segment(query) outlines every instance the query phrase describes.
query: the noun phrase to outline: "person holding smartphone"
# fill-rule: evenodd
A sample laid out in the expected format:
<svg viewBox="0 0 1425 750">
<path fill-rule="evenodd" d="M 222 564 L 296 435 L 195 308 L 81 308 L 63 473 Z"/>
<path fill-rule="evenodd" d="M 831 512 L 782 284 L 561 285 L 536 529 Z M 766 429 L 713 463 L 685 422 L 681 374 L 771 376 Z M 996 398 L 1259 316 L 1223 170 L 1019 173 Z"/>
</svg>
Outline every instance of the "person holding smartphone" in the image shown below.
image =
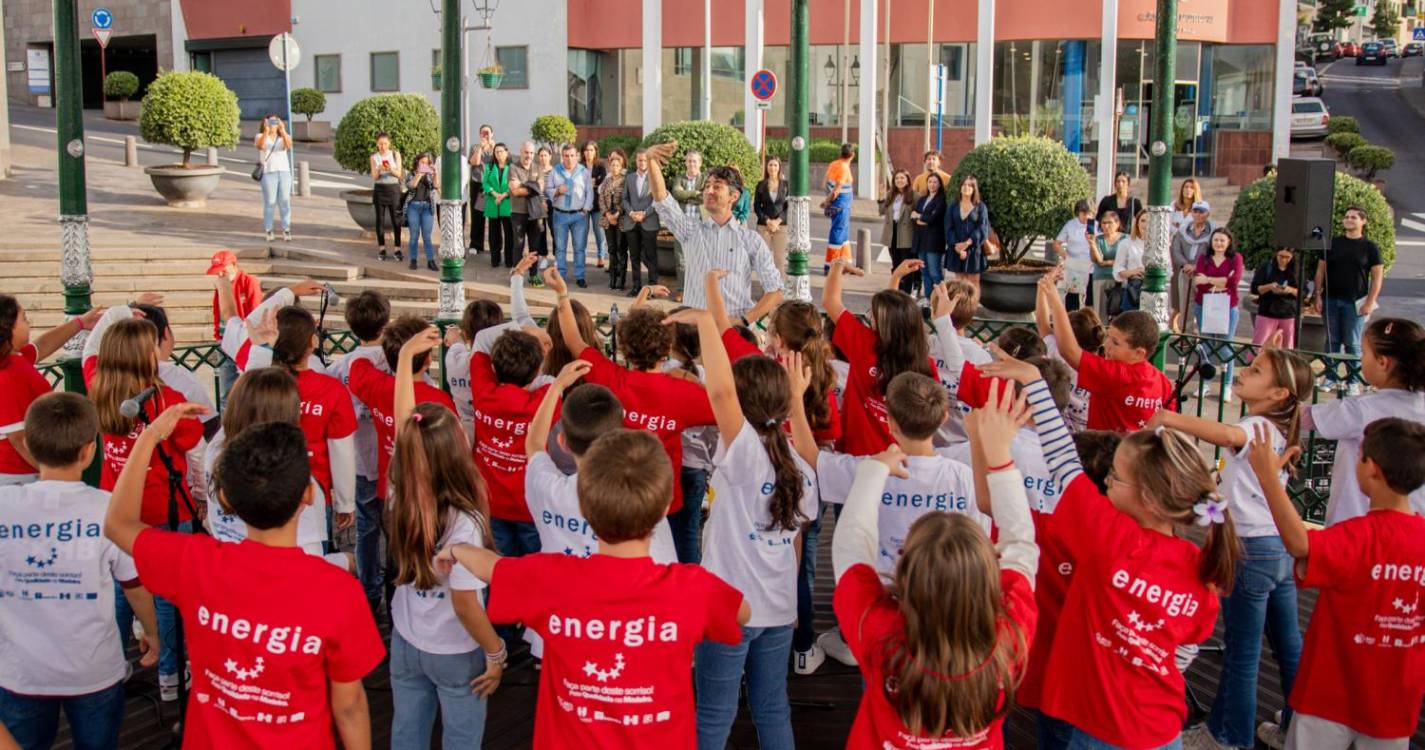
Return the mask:
<svg viewBox="0 0 1425 750">
<path fill-rule="evenodd" d="M 1295 320 L 1300 303 L 1300 291 L 1297 287 L 1297 267 L 1296 254 L 1294 248 L 1281 248 L 1256 269 L 1251 284 L 1252 293 L 1257 295 L 1257 311 L 1254 322 L 1253 344 L 1262 344 L 1276 331 L 1282 331 L 1282 347 L 1286 349 L 1295 348 Z"/>
<path fill-rule="evenodd" d="M 373 180 L 373 201 L 376 217 L 375 230 L 378 247 L 378 259 L 384 261 L 388 259 L 385 248 L 385 236 L 384 219 L 389 219 L 391 225 L 392 245 L 396 262 L 404 259 L 401 249 L 400 212 L 403 172 L 401 153 L 392 149 L 390 135 L 383 131 L 376 135 L 376 152 L 370 156 L 370 175 Z"/>
<path fill-rule="evenodd" d="M 293 140 L 286 130 L 284 121 L 275 114 L 270 114 L 262 120 L 262 128 L 255 141 L 262 170 L 260 183 L 264 204 L 263 219 L 267 242 L 273 242 L 274 209 L 279 209 L 283 231 L 283 241 L 291 241 L 291 212 L 292 170 L 289 156 Z"/>
<path fill-rule="evenodd" d="M 421 152 L 416 158 L 413 170 L 407 174 L 405 181 L 406 190 L 405 215 L 409 233 L 409 268 L 414 271 L 417 267 L 417 249 L 418 239 L 424 242 L 427 270 L 437 271 L 431 237 L 434 221 L 434 207 L 438 198 L 439 179 L 433 165 L 433 156 L 428 152 Z"/>
<path fill-rule="evenodd" d="M 1092 270 L 1092 254 L 1090 245 L 1095 241 L 1097 227 L 1091 213 L 1092 209 L 1087 200 L 1079 200 L 1075 206 L 1075 215 L 1065 223 L 1050 246 L 1060 261 L 1072 266 Z M 1071 285 L 1065 301 L 1066 307 L 1071 311 L 1083 305 L 1091 304 L 1086 273 L 1081 286 Z"/>
</svg>

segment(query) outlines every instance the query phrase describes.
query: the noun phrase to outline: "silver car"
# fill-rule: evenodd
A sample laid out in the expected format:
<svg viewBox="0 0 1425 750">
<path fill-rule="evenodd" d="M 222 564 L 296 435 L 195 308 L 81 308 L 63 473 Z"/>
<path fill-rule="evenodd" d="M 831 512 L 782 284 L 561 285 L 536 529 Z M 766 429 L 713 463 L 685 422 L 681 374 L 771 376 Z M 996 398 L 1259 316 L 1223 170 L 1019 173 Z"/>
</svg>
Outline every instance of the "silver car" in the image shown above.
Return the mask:
<svg viewBox="0 0 1425 750">
<path fill-rule="evenodd" d="M 1326 136 L 1328 132 L 1329 112 L 1323 101 L 1316 97 L 1295 97 L 1292 101 L 1291 126 L 1291 135 L 1292 139 L 1305 138 L 1317 138 Z"/>
</svg>

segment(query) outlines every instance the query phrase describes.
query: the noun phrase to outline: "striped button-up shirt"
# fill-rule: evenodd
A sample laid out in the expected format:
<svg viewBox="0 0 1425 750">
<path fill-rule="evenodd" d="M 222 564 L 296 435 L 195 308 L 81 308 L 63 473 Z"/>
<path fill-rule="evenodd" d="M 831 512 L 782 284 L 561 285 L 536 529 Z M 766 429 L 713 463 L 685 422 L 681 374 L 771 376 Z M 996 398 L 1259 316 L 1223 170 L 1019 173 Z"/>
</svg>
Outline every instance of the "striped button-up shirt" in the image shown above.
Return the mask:
<svg viewBox="0 0 1425 750">
<path fill-rule="evenodd" d="M 752 275 L 757 274 L 765 293 L 783 290 L 782 277 L 764 240 L 756 233 L 733 218 L 721 226 L 711 219 L 699 219 L 688 216 L 674 198 L 669 195 L 653 204 L 660 219 L 683 247 L 685 268 L 684 304 L 689 307 L 707 309 L 704 281 L 707 271 L 722 268 L 730 273 L 721 280 L 721 289 L 726 309 L 731 317 L 742 316 L 754 306 L 751 291 Z"/>
</svg>

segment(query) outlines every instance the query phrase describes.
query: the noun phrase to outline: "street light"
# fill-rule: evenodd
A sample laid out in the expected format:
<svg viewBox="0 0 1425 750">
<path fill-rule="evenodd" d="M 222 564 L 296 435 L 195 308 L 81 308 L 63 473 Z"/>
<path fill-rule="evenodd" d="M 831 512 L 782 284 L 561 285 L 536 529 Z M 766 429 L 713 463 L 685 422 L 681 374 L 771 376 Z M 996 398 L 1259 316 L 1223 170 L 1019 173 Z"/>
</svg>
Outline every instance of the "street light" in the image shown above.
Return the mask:
<svg viewBox="0 0 1425 750">
<path fill-rule="evenodd" d="M 473 31 L 492 31 L 491 19 L 499 7 L 500 0 L 471 0 L 472 7 L 481 20 L 479 25 L 469 25 L 465 23 L 464 18 L 460 19 L 461 37 L 460 59 L 461 69 L 458 79 L 460 90 L 462 115 L 461 122 L 461 139 L 462 147 L 468 147 L 470 142 L 469 131 L 470 114 L 469 107 L 469 67 L 468 52 L 470 44 L 469 33 Z M 439 22 L 442 11 L 442 0 L 428 0 L 432 12 Z"/>
</svg>

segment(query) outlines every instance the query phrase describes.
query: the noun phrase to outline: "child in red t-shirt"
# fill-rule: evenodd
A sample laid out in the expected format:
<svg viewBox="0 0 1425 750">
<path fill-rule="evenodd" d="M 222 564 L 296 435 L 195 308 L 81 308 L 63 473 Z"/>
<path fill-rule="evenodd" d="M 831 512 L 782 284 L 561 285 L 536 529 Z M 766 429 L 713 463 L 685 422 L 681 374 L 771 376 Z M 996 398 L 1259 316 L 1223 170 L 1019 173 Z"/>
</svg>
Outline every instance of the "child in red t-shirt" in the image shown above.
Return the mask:
<svg viewBox="0 0 1425 750">
<path fill-rule="evenodd" d="M 385 657 L 381 641 L 357 579 L 296 547 L 296 530 L 301 507 L 314 497 L 306 438 L 298 426 L 276 422 L 255 425 L 225 445 L 216 475 L 221 500 L 247 524 L 248 540 L 233 545 L 206 536 L 179 534 L 151 528 L 140 519 L 146 469 L 157 445 L 207 410 L 200 405 L 181 403 L 167 408 L 134 442 L 129 461 L 115 483 L 104 532 L 123 551 L 132 555 L 145 587 L 174 601 L 184 616 L 184 633 L 193 681 L 185 726 L 186 747 L 334 747 L 333 725 L 346 747 L 369 747 L 369 714 L 361 680 Z"/>
<path fill-rule="evenodd" d="M 588 558 L 546 553 L 510 559 L 466 544 L 442 549 L 439 560 L 456 561 L 490 584 L 489 617 L 496 622 L 523 622 L 544 640 L 534 739 L 534 748 L 647 747 L 662 750 L 690 750 L 697 745 L 691 670 L 694 647 L 705 639 L 736 645 L 751 612 L 741 593 L 696 564 L 655 564 L 649 557 L 652 530 L 667 513 L 673 482 L 673 470 L 659 441 L 646 431 L 623 429 L 597 438 L 585 453 L 578 479 L 579 507 L 598 540 L 598 553 Z"/>
<path fill-rule="evenodd" d="M 1297 585 L 1319 589 L 1319 598 L 1306 634 L 1300 667 L 1288 701 L 1295 712 L 1286 733 L 1285 746 L 1305 750 L 1351 747 L 1406 748 L 1415 732 L 1425 694 L 1425 614 L 1419 608 L 1425 581 L 1425 518 L 1413 512 L 1408 496 L 1425 484 L 1425 425 L 1402 418 L 1383 418 L 1366 426 L 1354 478 L 1371 503 L 1368 514 L 1309 532 L 1280 481 L 1280 459 L 1265 428 L 1258 426 L 1249 457 L 1286 549 L 1294 558 Z M 1276 734 L 1279 728 L 1267 725 L 1261 731 Z M 1353 480 L 1337 473 L 1335 482 Z"/>
<path fill-rule="evenodd" d="M 1183 677 L 1174 659 L 1178 646 L 1201 643 L 1211 635 L 1220 608 L 1218 595 L 1230 589 L 1239 545 L 1227 505 L 1217 494 L 1217 482 L 1194 445 L 1180 433 L 1166 429 L 1134 432 L 1122 440 L 1115 454 L 1105 497 L 1083 473 L 1069 433 L 1036 367 L 1005 357 L 983 368 L 987 374 L 1025 382 L 1045 461 L 1063 494 L 1044 530 L 1044 544 L 1055 543 L 1074 572 L 1047 665 L 1041 711 L 1073 726 L 1074 741 L 1128 748 L 1154 748 L 1178 741 L 1186 715 Z M 1208 528 L 1204 549 L 1175 535 L 1178 527 L 1192 524 Z"/>
<path fill-rule="evenodd" d="M 889 472 L 904 474 L 905 454 L 896 446 L 859 466 L 832 544 L 837 578 L 834 604 L 841 629 L 858 660 L 866 686 L 847 746 L 854 748 L 912 748 L 917 747 L 1002 748 L 1001 724 L 1013 703 L 1015 688 L 1023 672 L 1035 626 L 1034 579 L 1039 558 L 1023 480 L 1010 454 L 1010 442 L 1029 415 L 1024 401 L 1007 392 L 1001 397 L 995 384 L 990 405 L 971 414 L 965 421 L 975 445 L 974 459 L 981 492 L 988 496 L 999 538 L 994 546 L 979 525 L 962 514 L 930 512 L 912 525 L 898 563 L 891 596 L 876 569 L 878 554 L 877 508 Z M 957 646 L 948 652 L 940 645 L 947 642 Z"/>
<path fill-rule="evenodd" d="M 1061 267 L 1044 275 L 1039 282 L 1039 302 L 1050 307 L 1058 352 L 1068 365 L 1078 372 L 1077 384 L 1090 394 L 1086 428 L 1130 432 L 1144 428 L 1158 409 L 1175 409 L 1172 382 L 1147 360 L 1158 347 L 1158 325 L 1148 313 L 1141 311 L 1126 312 L 1114 318 L 1108 327 L 1103 346 L 1103 356 L 1083 350 L 1074 336 L 1064 335 L 1073 329 L 1068 313 L 1055 285 L 1063 272 Z"/>
<path fill-rule="evenodd" d="M 930 348 L 920 309 L 909 295 L 896 289 L 884 289 L 873 295 L 871 303 L 871 328 L 844 307 L 841 290 L 843 269 L 858 276 L 865 272 L 839 261 L 832 266 L 823 291 L 823 308 L 835 324 L 832 342 L 848 357 L 850 369 L 842 412 L 842 431 L 838 451 L 852 455 L 871 455 L 879 452 L 892 443 L 884 394 L 890 383 L 898 374 L 914 371 L 938 380 L 938 374 L 929 352 Z"/>
<path fill-rule="evenodd" d="M 549 268 L 544 275 L 547 286 L 559 295 L 560 331 L 565 345 L 574 356 L 590 362 L 592 366 L 585 378 L 586 382 L 607 386 L 624 406 L 626 427 L 651 432 L 659 439 L 671 461 L 675 477 L 680 474 L 682 466 L 682 431 L 690 427 L 712 425 L 716 423 L 706 392 L 701 384 L 667 374 L 661 368 L 672 349 L 673 327 L 664 324 L 664 312 L 647 306 L 635 307 L 619 321 L 616 330 L 619 349 L 628 367 L 619 366 L 582 339 L 566 286 L 556 269 Z M 670 514 L 682 509 L 681 483 L 675 480 L 672 484 Z"/>
</svg>

